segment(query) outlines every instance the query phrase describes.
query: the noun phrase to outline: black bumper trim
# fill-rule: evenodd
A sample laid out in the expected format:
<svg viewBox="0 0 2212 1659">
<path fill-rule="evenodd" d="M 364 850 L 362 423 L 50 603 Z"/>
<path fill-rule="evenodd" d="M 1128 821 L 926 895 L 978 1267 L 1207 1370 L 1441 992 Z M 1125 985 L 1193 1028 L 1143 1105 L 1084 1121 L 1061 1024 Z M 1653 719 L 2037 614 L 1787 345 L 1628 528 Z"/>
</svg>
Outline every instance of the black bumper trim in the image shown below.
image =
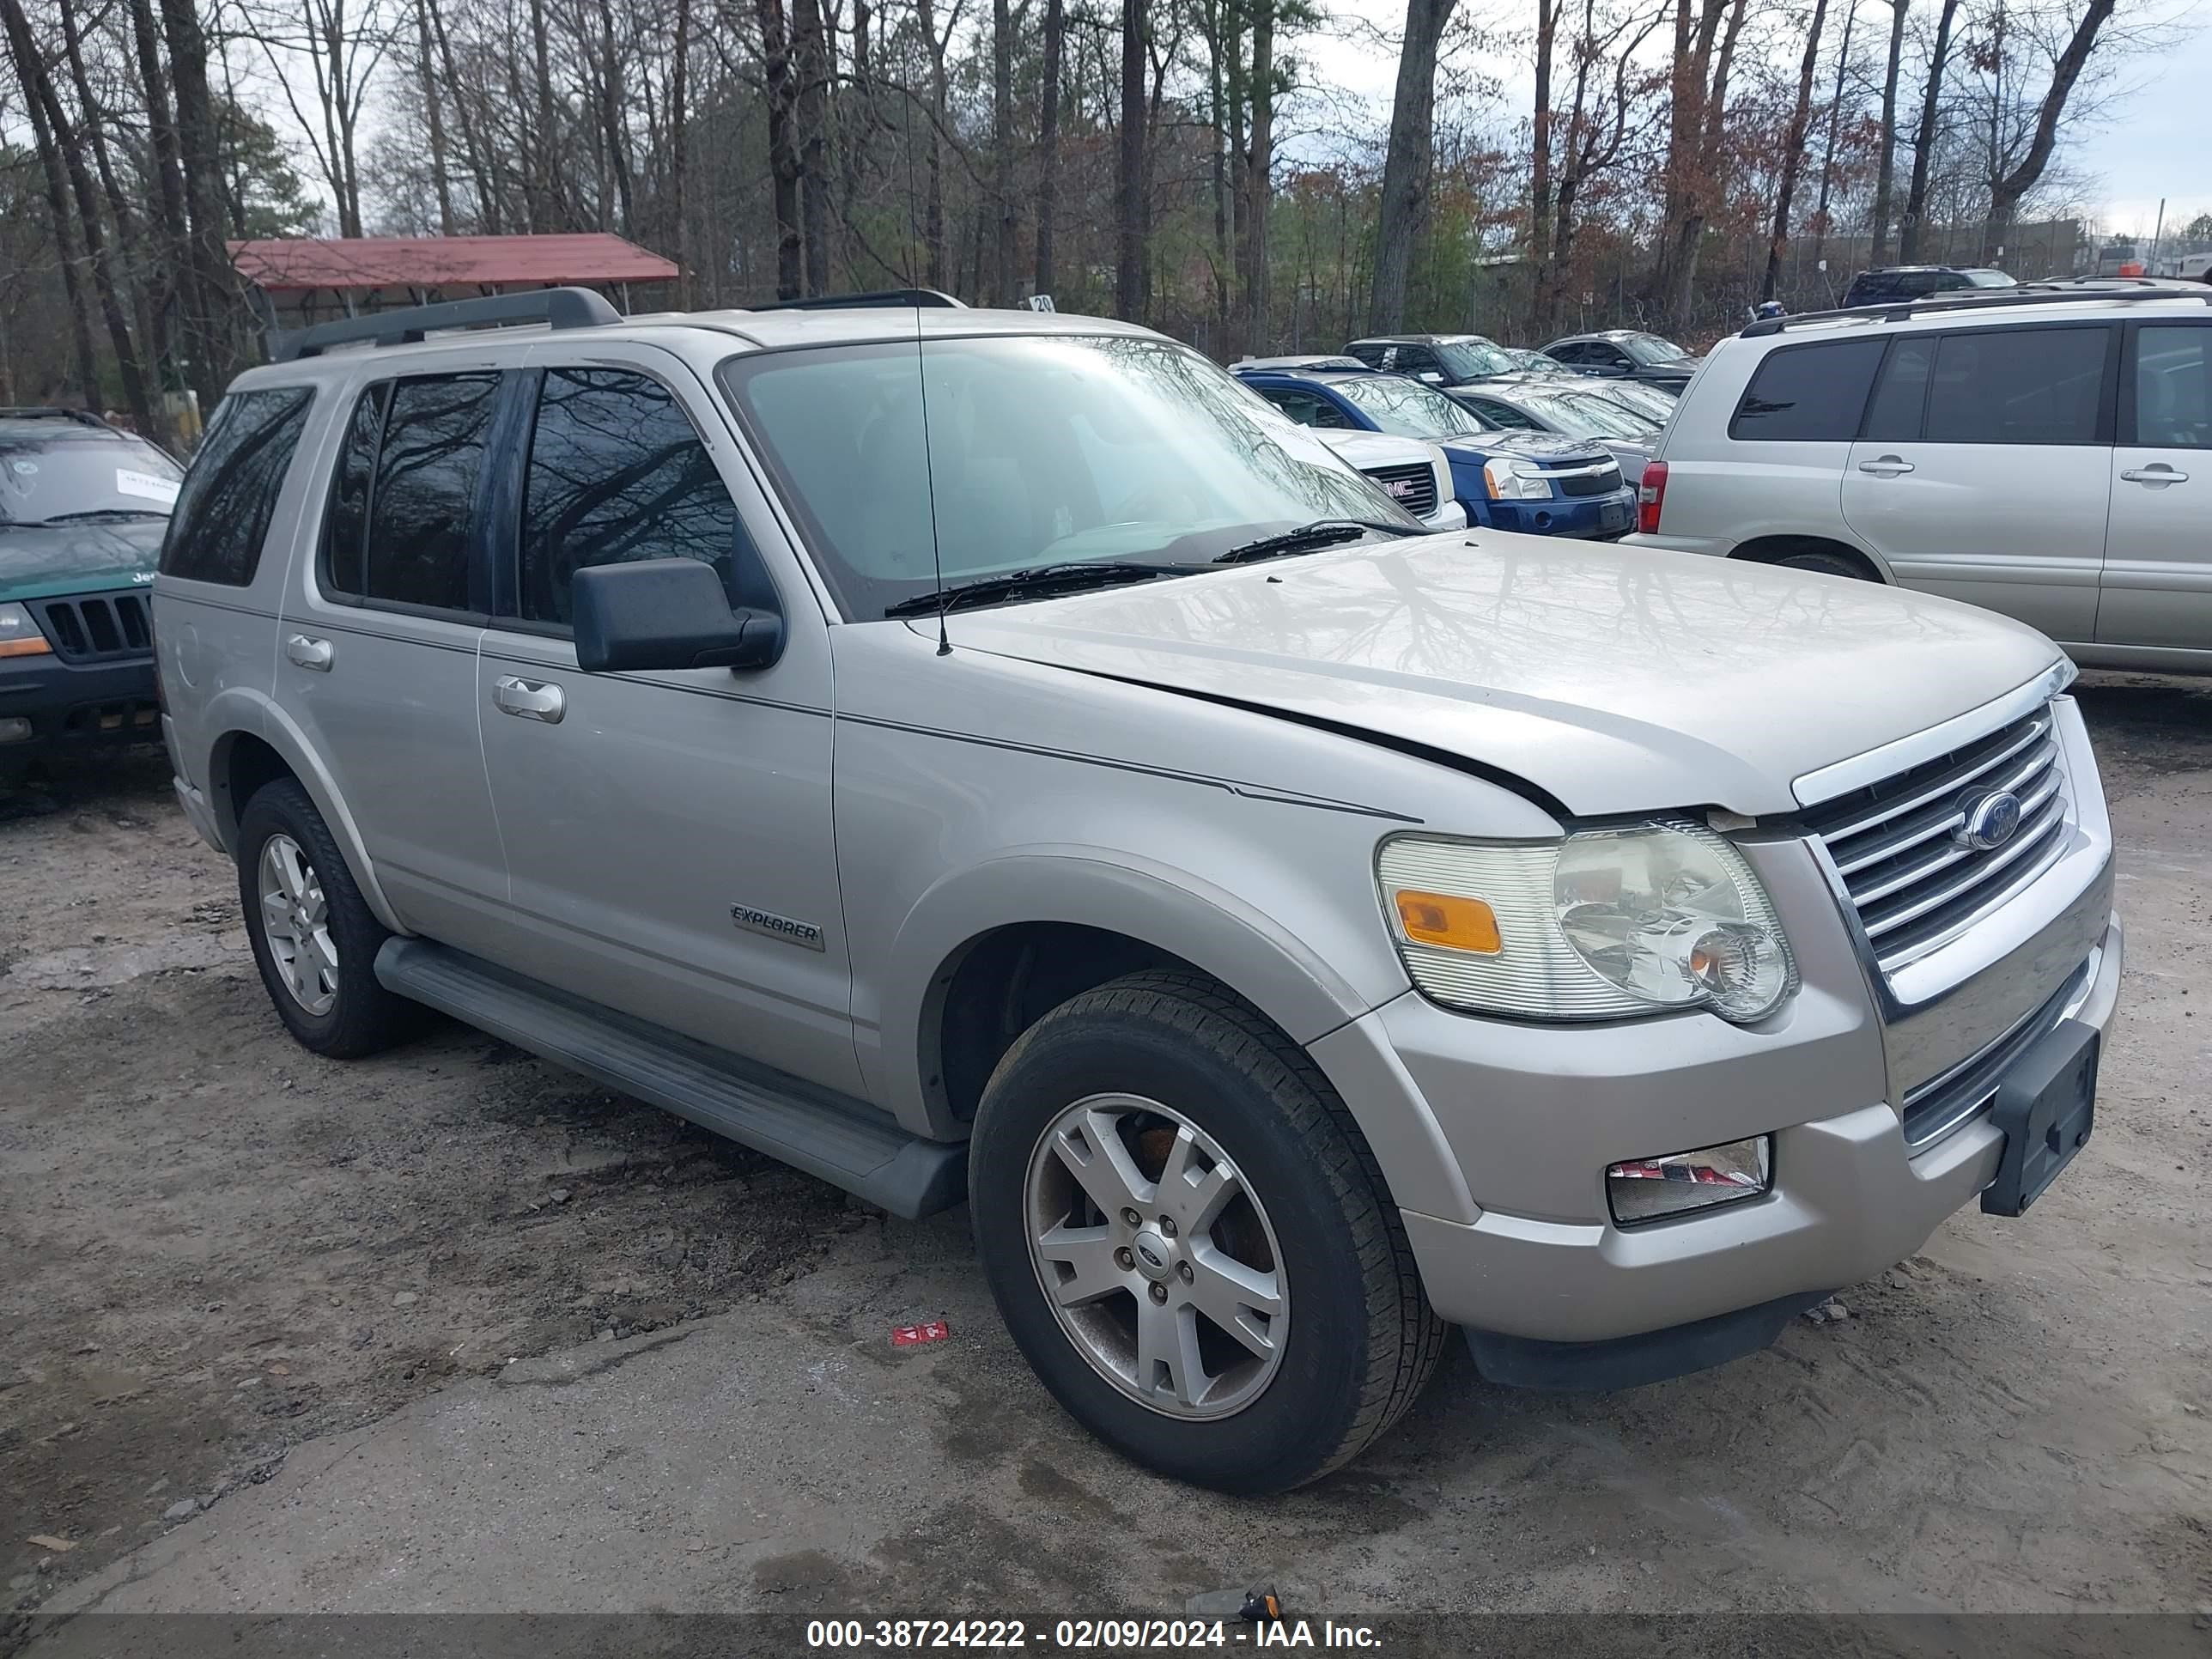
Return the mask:
<svg viewBox="0 0 2212 1659">
<path fill-rule="evenodd" d="M 29 739 L 0 744 L 0 758 L 79 744 L 160 741 L 159 695 L 154 661 L 150 654 L 133 659 L 82 664 L 68 664 L 53 656 L 0 659 L 0 719 L 27 719 L 33 730 Z M 102 714 L 120 715 L 118 724 L 103 726 Z M 146 709 L 156 712 L 143 722 L 136 717 Z"/>
<path fill-rule="evenodd" d="M 1792 1318 L 1826 1300 L 1832 1292 L 1819 1291 L 1794 1294 L 1689 1323 L 1616 1339 L 1586 1342 L 1552 1341 L 1468 1329 L 1464 1333 L 1480 1371 L 1487 1381 L 1504 1386 L 1559 1391 L 1577 1390 L 1608 1391 L 1644 1385 L 1726 1364 L 1772 1345 Z"/>
</svg>

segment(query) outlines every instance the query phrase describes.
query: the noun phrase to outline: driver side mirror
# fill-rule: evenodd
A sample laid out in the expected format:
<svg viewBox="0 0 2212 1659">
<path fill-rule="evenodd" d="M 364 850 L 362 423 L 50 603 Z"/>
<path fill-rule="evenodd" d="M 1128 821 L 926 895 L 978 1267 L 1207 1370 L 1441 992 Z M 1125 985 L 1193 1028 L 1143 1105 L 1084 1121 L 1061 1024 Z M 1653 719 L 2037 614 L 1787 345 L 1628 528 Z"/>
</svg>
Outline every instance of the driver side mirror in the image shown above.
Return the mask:
<svg viewBox="0 0 2212 1659">
<path fill-rule="evenodd" d="M 1419 372 L 1416 377 L 1419 381 L 1431 386 L 1443 385 L 1444 377 L 1438 370 L 1426 369 Z"/>
<path fill-rule="evenodd" d="M 784 639 L 784 622 L 778 610 L 757 606 L 732 607 L 714 567 L 696 560 L 674 557 L 586 567 L 574 573 L 571 586 L 571 611 L 579 667 L 588 673 L 720 667 L 739 670 L 765 668 L 779 659 Z"/>
</svg>

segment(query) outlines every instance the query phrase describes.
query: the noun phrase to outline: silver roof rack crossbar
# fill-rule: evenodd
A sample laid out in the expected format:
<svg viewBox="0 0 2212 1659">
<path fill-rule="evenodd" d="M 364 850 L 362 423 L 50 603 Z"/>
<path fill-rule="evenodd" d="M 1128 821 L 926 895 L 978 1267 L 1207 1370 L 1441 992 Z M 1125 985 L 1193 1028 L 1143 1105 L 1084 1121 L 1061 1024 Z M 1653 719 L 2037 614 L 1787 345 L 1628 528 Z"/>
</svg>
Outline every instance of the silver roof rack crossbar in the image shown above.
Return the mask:
<svg viewBox="0 0 2212 1659">
<path fill-rule="evenodd" d="M 1746 337 L 1770 337 L 1808 322 L 1847 319 L 1889 322 L 1925 314 L 1996 307 L 2104 301 L 2132 302 L 2160 300 L 2193 300 L 2212 305 L 2212 287 L 2202 287 L 2182 281 L 2162 282 L 2156 279 L 2087 279 L 2079 283 L 2023 283 L 2012 288 L 1954 291 L 1916 301 L 1877 302 L 1858 307 L 1804 313 L 1751 322 L 1741 331 Z M 2141 286 L 2117 286 L 2119 282 L 2141 283 Z"/>
<path fill-rule="evenodd" d="M 333 347 L 365 342 L 381 347 L 420 343 L 429 331 L 544 323 L 556 331 L 599 326 L 620 321 L 620 313 L 599 293 L 581 287 L 559 287 L 523 293 L 460 300 L 335 320 L 299 330 L 270 331 L 267 345 L 271 361 L 281 363 L 318 356 Z"/>
<path fill-rule="evenodd" d="M 921 288 L 903 288 L 878 291 L 782 300 L 743 307 L 749 311 L 910 307 L 936 308 L 944 307 L 966 308 L 964 302 L 939 290 Z"/>
</svg>

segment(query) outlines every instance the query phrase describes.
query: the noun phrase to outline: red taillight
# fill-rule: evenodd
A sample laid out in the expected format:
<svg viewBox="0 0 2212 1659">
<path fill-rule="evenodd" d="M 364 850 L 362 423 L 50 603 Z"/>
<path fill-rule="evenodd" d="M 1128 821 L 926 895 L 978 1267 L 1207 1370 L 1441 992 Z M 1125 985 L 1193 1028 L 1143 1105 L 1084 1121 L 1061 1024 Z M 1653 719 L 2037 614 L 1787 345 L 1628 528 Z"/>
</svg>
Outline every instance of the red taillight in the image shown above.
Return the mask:
<svg viewBox="0 0 2212 1659">
<path fill-rule="evenodd" d="M 1652 460 L 1646 465 L 1638 489 L 1638 531 L 1647 535 L 1658 533 L 1667 485 L 1668 466 L 1664 461 Z"/>
</svg>

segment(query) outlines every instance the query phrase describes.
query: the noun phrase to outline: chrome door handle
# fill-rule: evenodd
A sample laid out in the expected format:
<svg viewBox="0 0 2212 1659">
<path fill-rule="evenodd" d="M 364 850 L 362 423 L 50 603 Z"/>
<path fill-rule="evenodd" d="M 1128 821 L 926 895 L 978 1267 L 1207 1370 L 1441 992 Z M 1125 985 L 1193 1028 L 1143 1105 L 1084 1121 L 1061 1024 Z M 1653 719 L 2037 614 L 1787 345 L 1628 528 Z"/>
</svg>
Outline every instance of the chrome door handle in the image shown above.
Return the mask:
<svg viewBox="0 0 2212 1659">
<path fill-rule="evenodd" d="M 1880 477 L 1894 477 L 1915 471 L 1915 465 L 1896 456 L 1889 455 L 1859 463 L 1858 471 Z"/>
<path fill-rule="evenodd" d="M 287 641 L 285 649 L 289 660 L 301 668 L 319 672 L 328 672 L 334 659 L 334 648 L 330 641 L 295 634 Z"/>
<path fill-rule="evenodd" d="M 2156 486 L 2187 482 L 2190 475 L 2163 463 L 2154 463 L 2144 468 L 2124 470 L 2119 476 L 2124 481 Z"/>
<path fill-rule="evenodd" d="M 566 702 L 562 689 L 556 684 L 524 680 L 514 677 L 502 677 L 495 683 L 494 701 L 501 711 L 508 714 L 556 725 L 563 719 Z"/>
</svg>

